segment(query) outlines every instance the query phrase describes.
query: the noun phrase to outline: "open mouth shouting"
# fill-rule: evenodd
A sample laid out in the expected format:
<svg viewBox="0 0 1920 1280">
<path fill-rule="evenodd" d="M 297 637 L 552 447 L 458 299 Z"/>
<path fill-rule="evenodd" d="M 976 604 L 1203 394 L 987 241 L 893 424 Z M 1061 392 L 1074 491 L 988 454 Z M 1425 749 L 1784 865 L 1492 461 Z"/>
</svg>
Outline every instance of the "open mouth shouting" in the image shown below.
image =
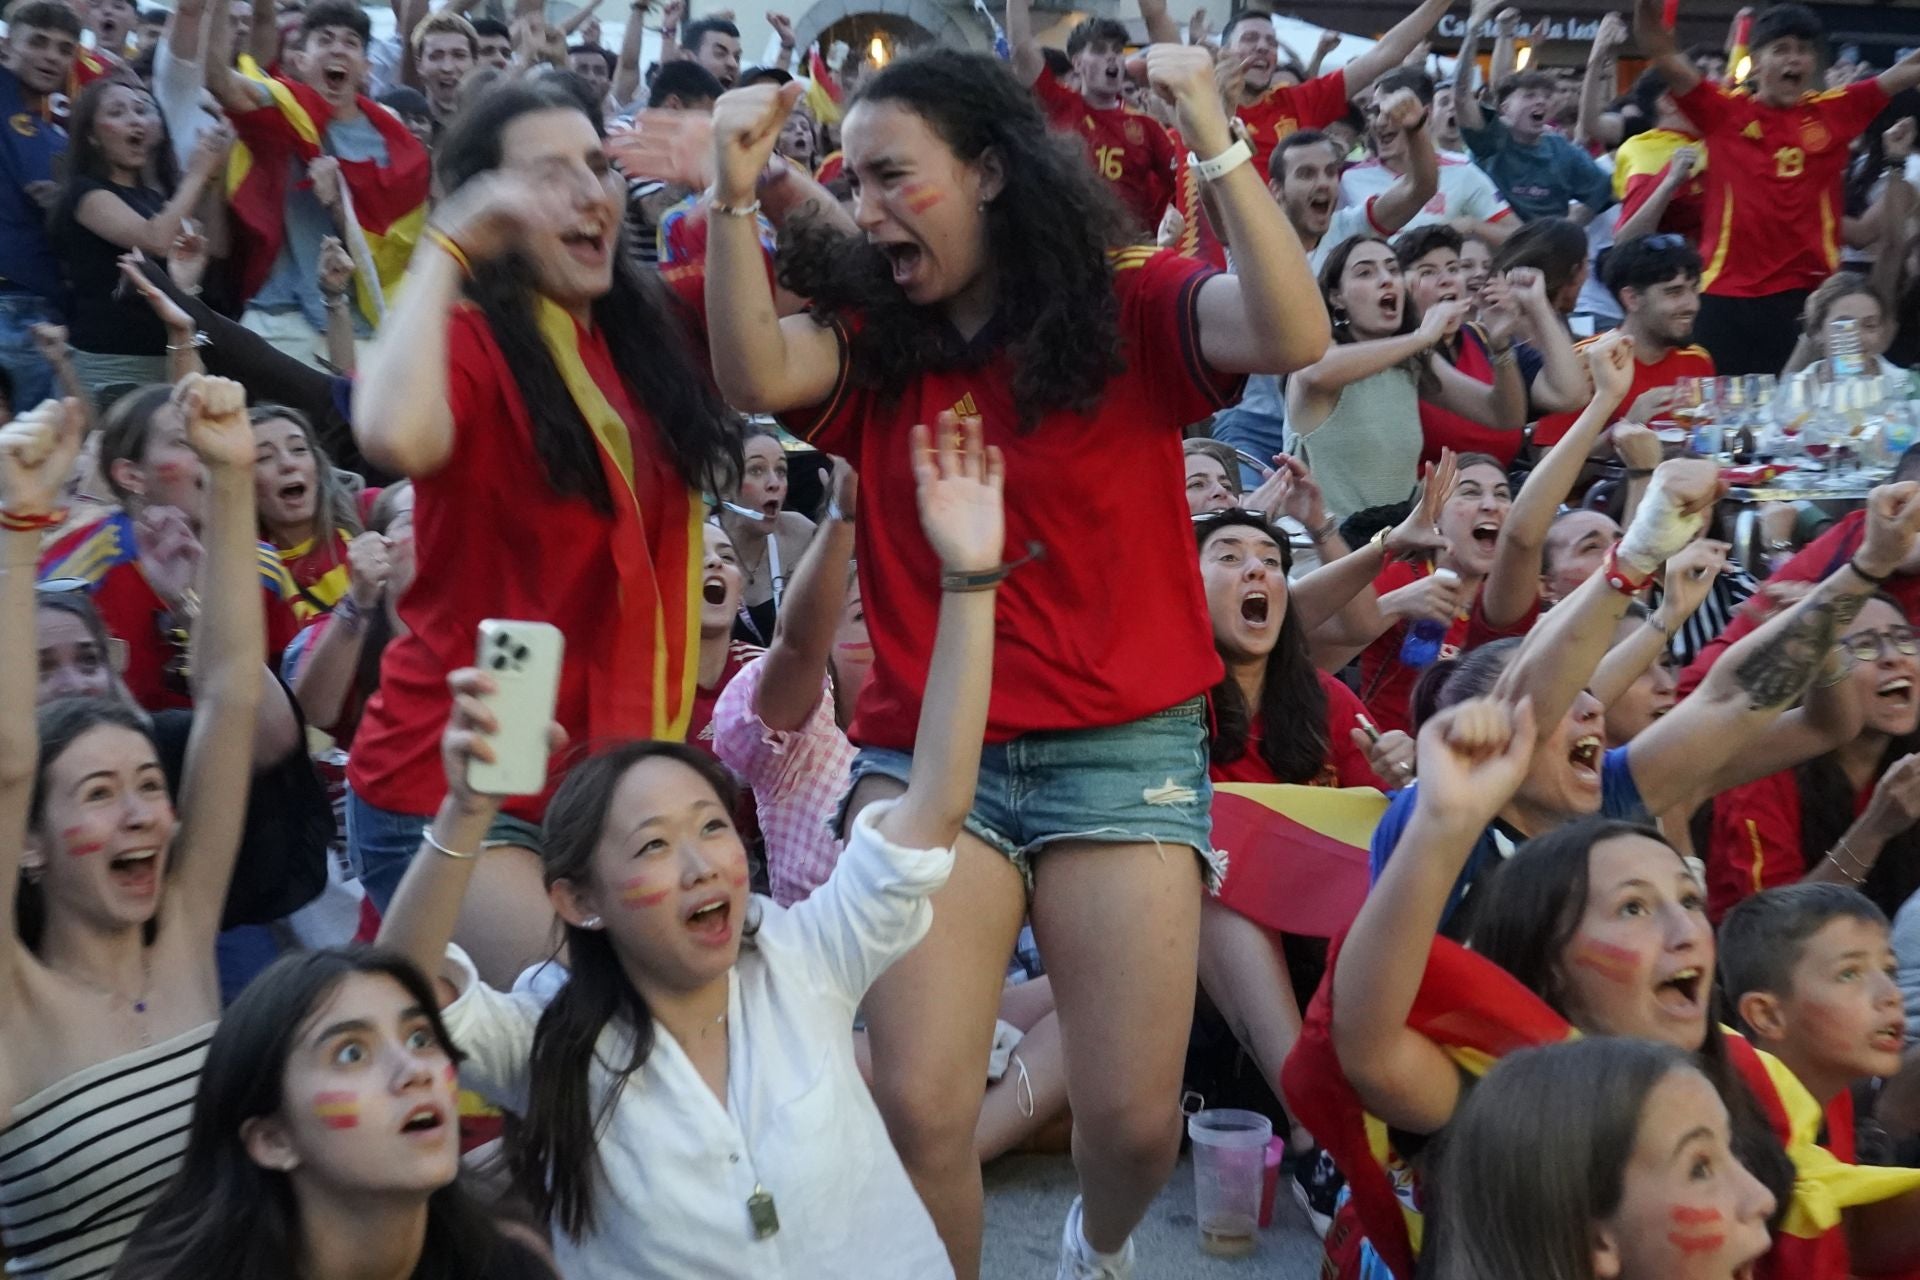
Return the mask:
<svg viewBox="0 0 1920 1280">
<path fill-rule="evenodd" d="M 1264 589 L 1255 589 L 1242 597 L 1240 604 L 1240 617 L 1248 626 L 1257 629 L 1265 628 L 1269 624 L 1271 617 L 1270 597 Z"/>
<path fill-rule="evenodd" d="M 1883 682 L 1876 688 L 1875 697 L 1884 704 L 1903 710 L 1911 710 L 1915 703 L 1915 694 L 1913 682 L 1905 677 L 1893 677 Z"/>
<path fill-rule="evenodd" d="M 919 246 L 905 241 L 891 242 L 875 242 L 875 247 L 889 262 L 894 283 L 904 289 L 913 280 L 923 262 L 924 255 Z"/>
<path fill-rule="evenodd" d="M 303 479 L 293 479 L 281 485 L 275 493 L 279 500 L 290 512 L 303 511 L 311 492 L 311 486 Z"/>
<path fill-rule="evenodd" d="M 714 573 L 705 576 L 702 581 L 702 597 L 706 604 L 717 605 L 724 603 L 727 589 L 725 580 L 720 574 Z"/>
<path fill-rule="evenodd" d="M 329 92 L 338 93 L 349 91 L 352 87 L 350 83 L 350 69 L 344 61 L 333 61 L 324 65 L 322 69 L 323 83 Z"/>
<path fill-rule="evenodd" d="M 158 889 L 159 849 L 155 846 L 121 852 L 111 859 L 108 865 L 109 876 L 116 888 L 136 896 L 151 897 Z"/>
<path fill-rule="evenodd" d="M 684 924 L 696 942 L 704 946 L 725 946 L 732 940 L 733 932 L 731 921 L 732 900 L 724 894 L 716 894 L 697 903 L 683 917 Z"/>
<path fill-rule="evenodd" d="M 1484 551 L 1491 552 L 1495 549 L 1502 526 L 1499 521 L 1490 519 L 1477 522 L 1472 529 L 1472 537 L 1476 546 Z"/>
<path fill-rule="evenodd" d="M 401 1126 L 401 1132 L 411 1137 L 439 1138 L 448 1127 L 449 1117 L 441 1105 L 430 1103 L 422 1103 L 408 1112 Z"/>
<path fill-rule="evenodd" d="M 1584 786 L 1598 791 L 1601 786 L 1599 764 L 1603 746 L 1602 738 L 1593 734 L 1586 734 L 1577 739 L 1567 754 L 1576 780 Z"/>
<path fill-rule="evenodd" d="M 1693 1020 L 1704 1016 L 1706 1011 L 1706 984 L 1704 971 L 1697 967 L 1689 966 L 1677 970 L 1655 985 L 1656 1003 L 1662 1012 L 1676 1018 Z"/>
<path fill-rule="evenodd" d="M 596 269 L 608 266 L 611 260 L 612 229 L 598 220 L 579 224 L 572 229 L 561 233 L 560 240 L 570 256 L 581 265 Z"/>
</svg>

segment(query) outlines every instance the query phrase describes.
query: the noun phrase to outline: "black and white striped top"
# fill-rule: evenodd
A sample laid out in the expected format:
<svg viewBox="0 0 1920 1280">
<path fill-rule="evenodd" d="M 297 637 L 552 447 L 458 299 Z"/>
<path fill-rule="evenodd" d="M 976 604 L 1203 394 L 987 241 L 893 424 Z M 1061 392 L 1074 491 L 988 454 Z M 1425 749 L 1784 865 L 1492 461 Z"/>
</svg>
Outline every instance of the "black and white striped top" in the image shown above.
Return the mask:
<svg viewBox="0 0 1920 1280">
<path fill-rule="evenodd" d="M 0 1235 L 7 1252 L 6 1274 L 48 1280 L 85 1280 L 108 1275 L 140 1218 L 180 1166 L 200 1072 L 216 1024 L 210 1023 L 164 1042 L 87 1068 L 41 1091 L 16 1109 L 12 1124 L 0 1136 Z"/>
</svg>

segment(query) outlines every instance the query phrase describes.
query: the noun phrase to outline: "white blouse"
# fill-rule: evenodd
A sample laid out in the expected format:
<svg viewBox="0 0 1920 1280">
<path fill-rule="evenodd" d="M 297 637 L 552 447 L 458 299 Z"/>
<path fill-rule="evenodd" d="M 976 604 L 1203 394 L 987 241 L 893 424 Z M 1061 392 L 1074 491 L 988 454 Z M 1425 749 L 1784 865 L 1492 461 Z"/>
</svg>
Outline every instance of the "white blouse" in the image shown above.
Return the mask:
<svg viewBox="0 0 1920 1280">
<path fill-rule="evenodd" d="M 893 846 L 873 829 L 882 804 L 863 810 L 834 872 L 808 899 L 788 909 L 755 896 L 761 923 L 730 973 L 728 1095 L 724 1108 L 671 1034 L 656 1025 L 654 1049 L 620 1094 L 600 1137 L 595 1233 L 578 1241 L 556 1231 L 555 1254 L 562 1276 L 598 1280 L 812 1280 L 835 1275 L 925 1280 L 954 1274 L 932 1223 L 904 1171 L 855 1062 L 851 1030 L 855 1008 L 874 979 L 923 937 L 932 922 L 928 898 L 950 874 L 953 852 Z M 461 995 L 443 1011 L 449 1033 L 467 1055 L 460 1082 L 507 1111 L 525 1114 L 534 1026 L 550 997 L 521 989 L 507 995 L 481 984 L 464 952 L 450 946 L 446 975 Z M 592 1073 L 597 1115 L 612 1077 L 600 1063 L 628 1061 L 631 1032 L 610 1026 L 602 1032 Z M 780 1225 L 773 1235 L 758 1239 L 746 1203 L 758 1188 L 771 1195 Z"/>
</svg>

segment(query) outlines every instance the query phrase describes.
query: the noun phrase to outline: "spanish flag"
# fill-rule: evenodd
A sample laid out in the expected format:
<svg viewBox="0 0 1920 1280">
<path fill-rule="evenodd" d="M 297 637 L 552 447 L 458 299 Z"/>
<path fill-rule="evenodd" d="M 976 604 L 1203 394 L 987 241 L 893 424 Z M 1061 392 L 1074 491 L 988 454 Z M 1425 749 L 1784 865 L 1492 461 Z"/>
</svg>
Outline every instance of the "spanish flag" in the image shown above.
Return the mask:
<svg viewBox="0 0 1920 1280">
<path fill-rule="evenodd" d="M 1267 928 L 1302 936 L 1331 938 L 1346 932 L 1364 899 L 1369 884 L 1369 842 L 1388 801 L 1379 790 L 1287 784 L 1214 783 L 1212 843 L 1227 854 L 1227 871 L 1217 896 L 1221 904 Z"/>
<path fill-rule="evenodd" d="M 844 92 L 816 47 L 809 50 L 808 67 L 809 86 L 804 97 L 816 121 L 822 124 L 838 124 L 844 113 Z"/>
<path fill-rule="evenodd" d="M 1305 1014 L 1302 1032 L 1280 1075 L 1283 1094 L 1292 1117 L 1317 1137 L 1348 1181 L 1351 1198 L 1327 1236 L 1325 1276 L 1358 1277 L 1362 1235 L 1399 1280 L 1412 1280 L 1423 1237 L 1419 1193 L 1408 1162 L 1393 1150 L 1386 1125 L 1364 1111 L 1334 1052 L 1331 1028 L 1332 988 L 1341 942 L 1329 954 L 1328 972 Z M 1849 1273 L 1842 1215 L 1845 1208 L 1885 1201 L 1920 1187 L 1920 1170 L 1856 1166 L 1817 1140 L 1824 1118 L 1820 1107 L 1785 1065 L 1728 1030 L 1725 1035 L 1729 1057 L 1755 1094 L 1795 1168 L 1794 1191 L 1773 1247 L 1756 1273 L 1770 1280 L 1847 1280 Z M 1460 1068 L 1480 1078 L 1507 1052 L 1574 1039 L 1578 1031 L 1498 965 L 1447 939 L 1435 937 L 1407 1025 L 1439 1045 Z"/>
<path fill-rule="evenodd" d="M 241 73 L 267 89 L 272 101 L 232 118 L 238 139 L 229 160 L 226 193 L 238 226 L 241 293 L 250 298 L 264 284 L 285 240 L 284 207 L 290 180 L 289 159 L 305 164 L 325 153 L 325 130 L 331 111 L 319 93 L 298 82 L 264 75 L 250 57 L 240 60 Z M 402 277 L 426 220 L 430 181 L 430 161 L 427 151 L 394 114 L 362 95 L 357 104 L 387 146 L 388 164 L 341 159 L 339 165 L 384 292 L 390 296 Z M 364 282 L 358 284 L 358 301 L 363 315 L 378 314 Z"/>
</svg>

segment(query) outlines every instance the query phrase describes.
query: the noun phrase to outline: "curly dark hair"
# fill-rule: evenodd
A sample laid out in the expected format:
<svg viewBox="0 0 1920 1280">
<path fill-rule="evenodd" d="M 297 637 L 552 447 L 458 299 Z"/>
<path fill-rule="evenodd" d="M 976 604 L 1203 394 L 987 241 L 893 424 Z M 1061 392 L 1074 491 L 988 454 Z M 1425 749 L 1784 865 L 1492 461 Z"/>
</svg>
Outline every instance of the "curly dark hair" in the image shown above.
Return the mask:
<svg viewBox="0 0 1920 1280">
<path fill-rule="evenodd" d="M 999 291 L 996 318 L 1012 363 L 1012 390 L 1023 429 L 1055 410 L 1090 411 L 1124 363 L 1109 251 L 1132 241 L 1125 214 L 1089 165 L 1079 140 L 1050 132 L 1031 95 L 998 60 L 986 55 L 934 48 L 894 63 L 864 83 L 853 104 L 892 103 L 921 116 L 963 162 L 993 156 L 1004 170 L 1005 186 L 985 212 L 990 256 L 1001 279 L 1019 284 Z M 894 399 L 922 372 L 973 366 L 986 359 L 955 331 L 939 307 L 916 306 L 894 285 L 890 261 L 871 244 L 815 224 L 797 226 L 779 261 L 782 284 L 812 302 L 815 315 L 827 322 L 860 317 L 851 339 L 852 377 L 857 384 Z"/>
<path fill-rule="evenodd" d="M 714 492 L 739 465 L 739 442 L 703 360 L 696 360 L 681 308 L 653 273 L 642 273 L 622 247 L 615 252 L 612 289 L 593 303 L 592 314 L 636 402 L 650 416 L 659 441 L 684 483 Z M 465 292 L 483 313 L 532 420 L 534 444 L 548 483 L 559 493 L 584 498 L 603 514 L 614 509 L 596 441 L 539 332 L 531 267 L 520 253 L 511 253 L 496 261 L 477 264 Z M 500 81 L 463 106 L 435 153 L 441 188 L 449 195 L 470 180 L 501 165 L 504 129 L 519 116 L 549 110 L 579 111 L 604 138 L 601 116 L 578 77 L 564 73 L 550 77 Z"/>
</svg>

